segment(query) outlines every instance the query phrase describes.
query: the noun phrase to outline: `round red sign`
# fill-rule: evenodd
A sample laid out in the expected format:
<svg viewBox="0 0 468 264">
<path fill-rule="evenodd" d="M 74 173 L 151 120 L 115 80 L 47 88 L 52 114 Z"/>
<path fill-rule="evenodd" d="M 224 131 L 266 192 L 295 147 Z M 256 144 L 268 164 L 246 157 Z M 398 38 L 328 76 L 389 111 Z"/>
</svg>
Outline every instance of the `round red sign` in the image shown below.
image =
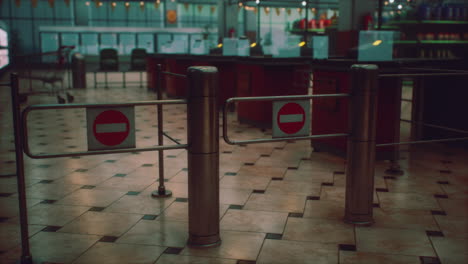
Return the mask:
<svg viewBox="0 0 468 264">
<path fill-rule="evenodd" d="M 294 102 L 290 102 L 282 106 L 277 115 L 277 120 L 278 128 L 283 132 L 287 134 L 294 134 L 300 131 L 303 127 L 305 123 L 305 112 L 302 106 Z"/>
<path fill-rule="evenodd" d="M 93 133 L 96 139 L 101 143 L 107 146 L 115 146 L 120 144 L 128 137 L 130 130 L 130 126 L 128 118 L 121 112 L 114 110 L 107 110 L 100 113 L 95 119 L 93 125 Z"/>
</svg>

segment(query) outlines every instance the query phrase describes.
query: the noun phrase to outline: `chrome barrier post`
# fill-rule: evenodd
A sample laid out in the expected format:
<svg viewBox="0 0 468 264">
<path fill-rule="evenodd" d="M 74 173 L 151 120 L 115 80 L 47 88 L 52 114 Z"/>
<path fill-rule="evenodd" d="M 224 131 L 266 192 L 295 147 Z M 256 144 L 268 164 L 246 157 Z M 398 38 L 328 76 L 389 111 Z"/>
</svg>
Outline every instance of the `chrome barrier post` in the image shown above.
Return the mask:
<svg viewBox="0 0 468 264">
<path fill-rule="evenodd" d="M 23 264 L 31 264 L 33 263 L 30 251 L 29 238 L 28 223 L 27 214 L 26 193 L 25 186 L 26 188 L 24 173 L 23 144 L 23 136 L 20 119 L 21 117 L 20 101 L 19 96 L 19 79 L 17 74 L 13 73 L 10 78 L 11 82 L 12 108 L 14 126 L 16 161 L 17 184 L 19 205 L 20 221 L 21 241 L 22 251 L 20 263 Z"/>
<path fill-rule="evenodd" d="M 189 214 L 189 231 L 188 246 L 193 247 L 212 247 L 219 246 L 221 242 L 220 238 L 219 217 L 219 117 L 217 101 L 218 89 L 218 73 L 216 67 L 190 67 L 187 74 L 188 80 L 187 118 L 188 148 L 188 192 Z"/>
<path fill-rule="evenodd" d="M 166 189 L 164 183 L 164 150 L 160 150 L 158 153 L 159 180 L 159 185 L 157 191 L 152 192 L 152 196 L 161 198 L 165 197 L 169 197 L 173 194 L 171 191 Z M 163 145 L 163 109 L 162 105 L 157 105 L 158 139 L 158 145 L 161 146 Z M 156 84 L 157 100 L 162 100 L 162 80 L 161 82 L 162 74 L 162 69 L 159 63 L 156 67 L 156 76 L 157 80 Z"/>
<path fill-rule="evenodd" d="M 349 116 L 350 135 L 348 139 L 347 147 L 346 180 L 345 222 L 364 225 L 369 225 L 373 223 L 373 217 L 372 213 L 373 207 L 374 177 L 374 172 L 376 139 L 377 95 L 378 67 L 375 65 L 353 65 L 351 68 L 351 98 Z"/>
</svg>

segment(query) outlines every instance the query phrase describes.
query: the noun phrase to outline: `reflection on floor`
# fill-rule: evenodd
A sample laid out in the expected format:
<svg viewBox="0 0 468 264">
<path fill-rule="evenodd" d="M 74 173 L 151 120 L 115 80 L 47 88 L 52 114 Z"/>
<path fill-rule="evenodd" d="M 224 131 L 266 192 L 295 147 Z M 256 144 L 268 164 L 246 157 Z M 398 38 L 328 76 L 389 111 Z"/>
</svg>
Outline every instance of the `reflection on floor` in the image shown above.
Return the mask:
<svg viewBox="0 0 468 264">
<path fill-rule="evenodd" d="M 293 141 L 280 143 L 242 146 L 229 146 L 220 138 L 220 219 L 222 246 L 209 249 L 190 249 L 186 245 L 188 227 L 187 202 L 187 154 L 185 150 L 164 151 L 166 187 L 174 193 L 173 197 L 162 199 L 151 198 L 150 193 L 157 189 L 158 168 L 157 153 L 149 152 L 34 160 L 26 157 L 27 203 L 31 251 L 35 262 L 68 263 L 227 263 L 393 263 L 468 263 L 468 150 L 440 145 L 415 146 L 404 150 L 400 164 L 406 173 L 402 176 L 385 175 L 388 162 L 377 162 L 375 174 L 374 216 L 375 224 L 370 227 L 358 227 L 343 222 L 345 181 L 345 160 L 325 153 L 313 152 L 308 141 Z M 2 125 L 0 147 L 0 263 L 15 263 L 21 253 L 14 149 L 9 89 L 2 87 L 0 91 L 0 113 Z M 34 152 L 86 151 L 86 115 L 83 109 L 33 112 L 29 120 L 29 139 Z M 77 103 L 106 102 L 120 102 L 155 99 L 155 94 L 139 87 L 117 88 L 94 88 L 91 78 L 87 89 L 71 91 Z M 135 108 L 137 146 L 151 146 L 157 144 L 156 107 Z M 164 106 L 164 131 L 174 138 L 186 143 L 186 107 L 181 105 Z M 237 139 L 266 138 L 271 136 L 271 130 L 263 131 L 237 122 L 234 113 L 229 118 L 230 133 Z M 56 103 L 56 97 L 45 94 L 29 96 L 28 103 Z M 165 144 L 174 144 L 167 139 Z"/>
</svg>

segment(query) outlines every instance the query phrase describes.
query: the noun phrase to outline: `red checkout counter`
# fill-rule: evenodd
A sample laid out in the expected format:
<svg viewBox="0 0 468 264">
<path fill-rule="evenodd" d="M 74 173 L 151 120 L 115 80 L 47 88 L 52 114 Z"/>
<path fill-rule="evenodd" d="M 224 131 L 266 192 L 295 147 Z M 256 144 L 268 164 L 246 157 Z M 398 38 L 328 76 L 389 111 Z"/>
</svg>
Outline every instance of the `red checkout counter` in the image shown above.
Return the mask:
<svg viewBox="0 0 468 264">
<path fill-rule="evenodd" d="M 339 93 L 350 93 L 350 67 L 358 62 L 352 59 L 332 60 L 315 60 L 308 58 L 274 58 L 252 57 L 225 57 L 217 55 L 196 56 L 190 55 L 153 55 L 148 58 L 148 89 L 155 89 L 155 79 L 153 75 L 156 63 L 161 63 L 164 70 L 185 75 L 188 67 L 199 65 L 210 65 L 218 68 L 220 85 L 219 95 L 219 106 L 223 106 L 227 98 L 234 97 L 276 96 L 283 95 L 308 95 L 310 71 L 313 73 L 313 94 Z M 379 78 L 376 140 L 378 144 L 398 142 L 400 130 L 401 85 L 401 78 Z M 348 106 L 349 98 L 312 99 L 311 131 L 312 135 L 342 133 L 348 133 Z M 271 128 L 272 116 L 272 102 L 240 102 L 236 109 L 239 121 L 253 125 L 260 128 Z M 310 141 L 315 150 L 331 152 L 341 156 L 346 156 L 346 138 L 324 138 Z M 174 76 L 164 75 L 166 94 L 171 97 L 185 97 L 187 85 L 185 80 Z M 399 73 L 402 66 L 422 66 L 414 61 L 394 61 L 377 63 L 381 73 Z M 392 159 L 397 146 L 376 148 L 376 159 Z"/>
</svg>

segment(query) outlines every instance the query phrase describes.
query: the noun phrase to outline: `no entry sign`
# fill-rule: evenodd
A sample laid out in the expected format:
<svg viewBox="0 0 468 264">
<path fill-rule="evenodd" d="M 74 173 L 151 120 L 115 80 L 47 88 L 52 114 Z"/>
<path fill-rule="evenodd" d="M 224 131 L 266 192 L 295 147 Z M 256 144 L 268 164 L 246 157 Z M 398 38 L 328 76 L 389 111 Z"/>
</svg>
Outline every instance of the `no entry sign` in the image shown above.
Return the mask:
<svg viewBox="0 0 468 264">
<path fill-rule="evenodd" d="M 278 101 L 273 103 L 273 137 L 288 137 L 305 136 L 309 135 L 310 131 L 310 104 L 309 100 L 302 100 L 298 101 Z"/>
<path fill-rule="evenodd" d="M 120 149 L 121 148 L 135 148 L 134 107 L 121 107 L 117 108 L 87 108 L 87 127 L 88 149 L 89 150 Z"/>
</svg>

